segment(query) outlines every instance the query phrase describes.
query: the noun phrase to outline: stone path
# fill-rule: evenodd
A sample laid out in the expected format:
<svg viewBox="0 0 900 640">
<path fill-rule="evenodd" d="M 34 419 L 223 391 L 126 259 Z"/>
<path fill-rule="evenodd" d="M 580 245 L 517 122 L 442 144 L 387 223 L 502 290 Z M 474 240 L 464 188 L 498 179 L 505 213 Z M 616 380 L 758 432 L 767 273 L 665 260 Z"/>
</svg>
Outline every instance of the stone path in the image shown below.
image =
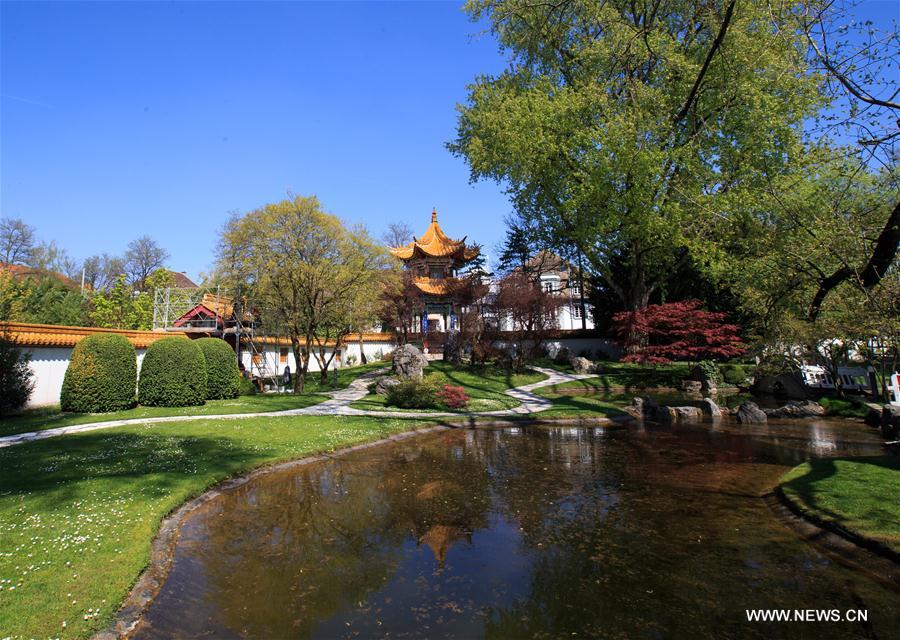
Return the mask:
<svg viewBox="0 0 900 640">
<path fill-rule="evenodd" d="M 552 401 L 531 393 L 538 388 L 560 384 L 571 381 L 596 377 L 592 374 L 569 374 L 545 368 L 531 367 L 535 370 L 547 376 L 545 380 L 507 390 L 503 392 L 522 403 L 515 408 L 481 412 L 376 411 L 351 408 L 350 404 L 368 395 L 367 387 L 377 376 L 385 374 L 385 369 L 362 375 L 353 381 L 347 388 L 327 393 L 330 398 L 324 402 L 304 408 L 279 411 L 212 415 L 195 415 L 124 419 L 75 425 L 0 437 L 0 448 L 11 446 L 58 436 L 136 424 L 150 424 L 199 420 L 229 420 L 260 417 L 294 416 L 301 415 L 394 417 L 407 418 L 488 417 L 527 415 L 546 410 L 552 406 Z"/>
</svg>

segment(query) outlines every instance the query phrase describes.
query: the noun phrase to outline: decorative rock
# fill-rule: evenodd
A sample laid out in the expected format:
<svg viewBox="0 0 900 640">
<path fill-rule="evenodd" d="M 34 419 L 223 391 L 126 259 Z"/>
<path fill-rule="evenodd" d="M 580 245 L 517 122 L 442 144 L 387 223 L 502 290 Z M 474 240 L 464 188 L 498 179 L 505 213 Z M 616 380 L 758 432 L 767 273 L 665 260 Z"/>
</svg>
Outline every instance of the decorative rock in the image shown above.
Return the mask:
<svg viewBox="0 0 900 640">
<path fill-rule="evenodd" d="M 699 407 L 689 406 L 678 406 L 680 407 L 669 408 L 675 412 L 676 419 L 680 422 L 698 422 L 702 420 L 703 413 Z"/>
<path fill-rule="evenodd" d="M 717 382 L 715 379 L 708 377 L 706 371 L 698 365 L 691 370 L 686 381 L 700 382 L 700 386 L 698 392 L 704 395 L 715 395 L 717 392 Z"/>
<path fill-rule="evenodd" d="M 387 396 L 390 389 L 401 383 L 396 377 L 390 376 L 382 376 L 377 379 L 375 387 L 375 394 Z"/>
<path fill-rule="evenodd" d="M 586 358 L 582 357 L 573 357 L 569 359 L 570 366 L 572 366 L 576 374 L 589 374 L 593 372 L 594 366 L 592 362 Z"/>
<path fill-rule="evenodd" d="M 655 420 L 660 423 L 667 424 L 677 421 L 678 415 L 673 407 L 665 406 L 657 406 L 655 413 Z"/>
<path fill-rule="evenodd" d="M 874 407 L 870 407 L 868 412 L 864 420 L 867 425 L 871 426 L 876 428 L 881 426 L 882 415 L 883 411 L 880 409 Z"/>
<path fill-rule="evenodd" d="M 683 380 L 681 387 L 683 391 L 689 394 L 701 394 L 702 382 L 694 380 Z"/>
<path fill-rule="evenodd" d="M 752 390 L 756 393 L 776 395 L 782 397 L 800 400 L 807 399 L 809 395 L 802 382 L 795 376 L 791 374 L 785 373 L 777 376 L 766 376 L 755 380 Z"/>
<path fill-rule="evenodd" d="M 721 417 L 722 411 L 718 405 L 710 398 L 704 398 L 701 403 L 700 409 L 704 415 L 710 416 L 714 418 Z"/>
<path fill-rule="evenodd" d="M 746 401 L 738 408 L 736 416 L 738 422 L 744 424 L 763 424 L 767 423 L 767 414 L 759 408 L 757 404 L 751 401 Z"/>
<path fill-rule="evenodd" d="M 816 402 L 807 400 L 805 401 L 790 401 L 785 405 L 777 409 L 771 410 L 765 410 L 766 416 L 774 418 L 805 418 L 820 417 L 824 416 L 826 412 L 825 408 Z"/>
<path fill-rule="evenodd" d="M 423 369 L 427 366 L 428 361 L 418 348 L 410 344 L 404 344 L 395 350 L 393 356 L 393 365 L 392 370 L 400 379 L 413 379 L 420 380 L 423 376 Z"/>
</svg>

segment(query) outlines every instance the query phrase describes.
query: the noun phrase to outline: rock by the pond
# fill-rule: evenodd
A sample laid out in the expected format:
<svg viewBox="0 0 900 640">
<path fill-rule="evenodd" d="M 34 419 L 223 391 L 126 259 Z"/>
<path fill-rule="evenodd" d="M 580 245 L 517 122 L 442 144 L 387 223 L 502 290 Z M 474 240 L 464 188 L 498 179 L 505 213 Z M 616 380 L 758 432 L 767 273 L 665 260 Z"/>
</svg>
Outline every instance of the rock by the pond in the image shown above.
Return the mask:
<svg viewBox="0 0 900 640">
<path fill-rule="evenodd" d="M 664 424 L 671 423 L 677 421 L 678 415 L 673 407 L 663 405 L 655 407 L 655 421 Z"/>
<path fill-rule="evenodd" d="M 401 383 L 396 377 L 390 376 L 382 376 L 377 379 L 375 386 L 375 393 L 381 395 L 387 395 L 390 389 Z"/>
<path fill-rule="evenodd" d="M 701 408 L 692 406 L 679 406 L 671 408 L 675 413 L 677 421 L 682 422 L 698 422 L 702 420 L 703 414 Z"/>
<path fill-rule="evenodd" d="M 806 418 L 821 417 L 825 415 L 826 411 L 824 407 L 818 403 L 809 400 L 803 401 L 790 401 L 785 405 L 776 409 L 765 410 L 766 415 L 771 418 Z"/>
<path fill-rule="evenodd" d="M 428 363 L 427 359 L 418 348 L 409 344 L 405 344 L 394 350 L 392 372 L 402 379 L 413 379 L 420 380 L 423 376 L 423 369 Z"/>
<path fill-rule="evenodd" d="M 636 417 L 651 420 L 657 420 L 656 414 L 658 407 L 657 403 L 653 399 L 648 396 L 641 397 L 637 396 L 632 398 L 630 405 L 624 409 L 626 412 Z"/>
<path fill-rule="evenodd" d="M 746 424 L 763 424 L 767 423 L 767 417 L 765 412 L 759 408 L 757 404 L 751 401 L 746 401 L 737 409 L 736 417 L 739 423 Z"/>
<path fill-rule="evenodd" d="M 702 383 L 700 381 L 692 380 L 683 380 L 681 387 L 684 392 L 690 394 L 701 394 Z"/>
<path fill-rule="evenodd" d="M 699 382 L 700 384 L 699 392 L 705 395 L 713 395 L 717 393 L 717 381 L 713 378 L 708 376 L 706 371 L 698 365 L 692 369 L 687 378 L 687 381 L 692 381 Z"/>
<path fill-rule="evenodd" d="M 881 426 L 882 416 L 883 410 L 879 408 L 874 407 L 870 407 L 868 412 L 864 420 L 867 425 L 877 428 Z"/>
<path fill-rule="evenodd" d="M 700 408 L 703 414 L 713 417 L 719 417 L 722 415 L 722 411 L 718 405 L 710 398 L 704 398 L 701 403 Z"/>
<path fill-rule="evenodd" d="M 755 380 L 754 384 L 752 388 L 755 393 L 770 394 L 791 399 L 804 399 L 808 398 L 808 393 L 802 382 L 795 375 L 784 373 L 777 376 L 766 376 Z"/>
<path fill-rule="evenodd" d="M 572 366 L 576 374 L 589 374 L 593 372 L 594 365 L 591 361 L 583 357 L 573 357 L 569 359 L 570 366 Z"/>
</svg>

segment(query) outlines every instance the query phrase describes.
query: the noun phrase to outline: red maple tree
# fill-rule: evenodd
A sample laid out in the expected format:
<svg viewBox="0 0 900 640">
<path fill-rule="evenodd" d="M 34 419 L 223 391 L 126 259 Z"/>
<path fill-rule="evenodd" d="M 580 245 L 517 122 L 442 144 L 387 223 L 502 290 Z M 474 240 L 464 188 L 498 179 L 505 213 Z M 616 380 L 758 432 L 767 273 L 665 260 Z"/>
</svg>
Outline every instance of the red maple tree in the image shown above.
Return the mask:
<svg viewBox="0 0 900 640">
<path fill-rule="evenodd" d="M 638 362 L 647 364 L 666 363 L 676 360 L 698 361 L 708 359 L 723 359 L 738 356 L 746 351 L 738 332 L 738 325 L 726 323 L 726 313 L 703 311 L 699 299 L 687 301 L 650 305 L 640 310 L 620 312 L 613 316 L 613 329 L 623 342 L 626 355 L 621 360 L 628 362 Z"/>
</svg>

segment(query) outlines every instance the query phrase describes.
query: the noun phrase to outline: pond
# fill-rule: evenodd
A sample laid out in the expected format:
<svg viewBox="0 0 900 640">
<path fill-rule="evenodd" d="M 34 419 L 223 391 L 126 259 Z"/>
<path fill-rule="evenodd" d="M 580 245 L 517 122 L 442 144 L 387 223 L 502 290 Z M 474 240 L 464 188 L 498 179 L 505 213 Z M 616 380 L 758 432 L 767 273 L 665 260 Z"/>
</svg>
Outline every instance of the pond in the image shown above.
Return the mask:
<svg viewBox="0 0 900 640">
<path fill-rule="evenodd" d="M 137 638 L 578 638 L 890 637 L 900 626 L 900 593 L 829 559 L 776 519 L 762 497 L 788 468 L 815 455 L 879 455 L 879 441 L 859 424 L 847 421 L 799 421 L 747 427 L 724 421 L 716 425 L 449 430 L 352 453 L 328 461 L 264 475 L 207 503 L 184 522 L 168 579 L 136 631 Z M 747 623 L 745 609 L 867 609 L 868 623 Z"/>
</svg>

